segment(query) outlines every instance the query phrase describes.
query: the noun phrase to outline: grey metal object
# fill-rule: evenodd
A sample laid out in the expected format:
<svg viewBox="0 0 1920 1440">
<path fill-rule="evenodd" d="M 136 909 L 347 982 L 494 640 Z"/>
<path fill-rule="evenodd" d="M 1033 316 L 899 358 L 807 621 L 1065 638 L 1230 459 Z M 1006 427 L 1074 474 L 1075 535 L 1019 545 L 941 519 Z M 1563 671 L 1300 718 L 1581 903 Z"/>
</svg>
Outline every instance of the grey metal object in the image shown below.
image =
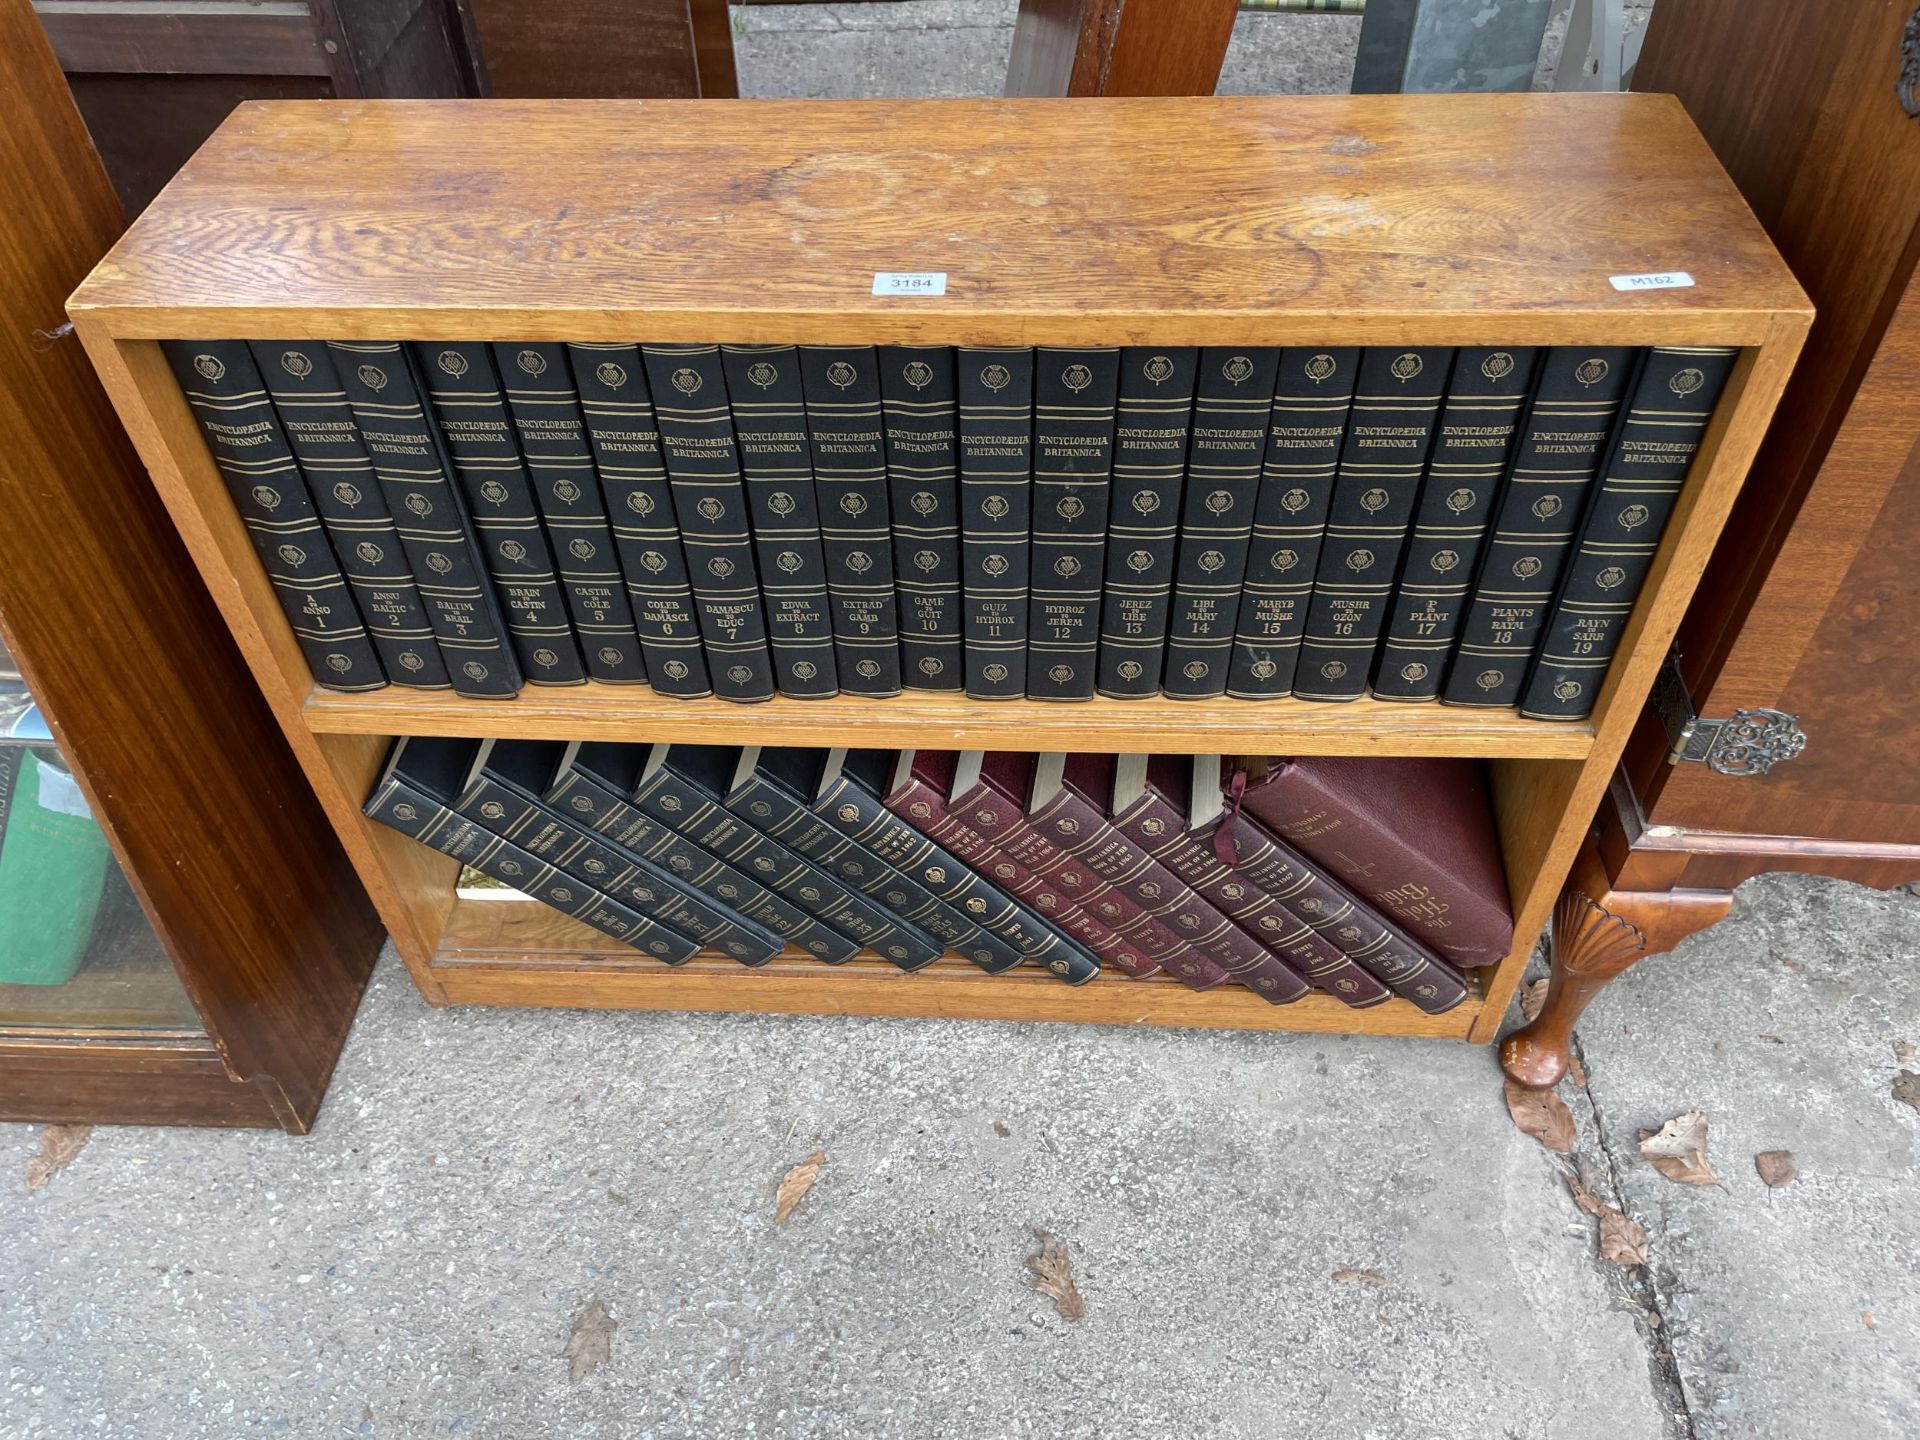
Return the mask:
<svg viewBox="0 0 1920 1440">
<path fill-rule="evenodd" d="M 1553 0 L 1367 0 L 1352 85 L 1353 93 L 1392 93 L 1525 91 L 1531 87 Z"/>
<path fill-rule="evenodd" d="M 1669 655 L 1656 680 L 1651 699 L 1669 739 L 1668 763 L 1702 763 L 1717 774 L 1740 777 L 1763 775 L 1803 752 L 1809 741 L 1796 716 L 1768 708 L 1737 709 L 1725 720 L 1699 717 L 1674 653 Z"/>
</svg>

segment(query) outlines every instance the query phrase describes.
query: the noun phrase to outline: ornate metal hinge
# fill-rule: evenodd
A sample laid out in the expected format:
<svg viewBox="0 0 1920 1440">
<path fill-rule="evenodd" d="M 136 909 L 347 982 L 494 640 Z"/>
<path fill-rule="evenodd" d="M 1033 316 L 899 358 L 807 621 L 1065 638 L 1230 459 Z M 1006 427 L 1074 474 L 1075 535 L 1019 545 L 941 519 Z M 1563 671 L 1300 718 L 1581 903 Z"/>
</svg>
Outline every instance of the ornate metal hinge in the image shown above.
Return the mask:
<svg viewBox="0 0 1920 1440">
<path fill-rule="evenodd" d="M 1896 85 L 1898 99 L 1908 116 L 1920 119 L 1920 7 L 1917 7 L 1904 28 L 1901 46 L 1901 66 Z"/>
<path fill-rule="evenodd" d="M 1700 718 L 1680 670 L 1678 652 L 1670 654 L 1656 679 L 1651 698 L 1669 739 L 1668 763 L 1702 763 L 1715 773 L 1731 776 L 1766 775 L 1777 765 L 1800 755 L 1808 740 L 1796 716 L 1768 708 L 1739 709 L 1726 719 Z"/>
</svg>

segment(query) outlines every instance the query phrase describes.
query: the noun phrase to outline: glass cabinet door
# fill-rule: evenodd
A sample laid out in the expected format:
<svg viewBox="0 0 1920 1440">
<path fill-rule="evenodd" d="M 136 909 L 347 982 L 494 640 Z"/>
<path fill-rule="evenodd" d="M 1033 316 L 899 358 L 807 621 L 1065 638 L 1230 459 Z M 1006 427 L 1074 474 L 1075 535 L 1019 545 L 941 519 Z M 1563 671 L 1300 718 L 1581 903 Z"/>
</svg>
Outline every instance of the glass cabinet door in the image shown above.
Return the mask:
<svg viewBox="0 0 1920 1440">
<path fill-rule="evenodd" d="M 149 920 L 135 896 L 11 656 L 0 643 L 0 1034 L 99 1036 L 202 1033 L 201 1023 Z"/>
</svg>

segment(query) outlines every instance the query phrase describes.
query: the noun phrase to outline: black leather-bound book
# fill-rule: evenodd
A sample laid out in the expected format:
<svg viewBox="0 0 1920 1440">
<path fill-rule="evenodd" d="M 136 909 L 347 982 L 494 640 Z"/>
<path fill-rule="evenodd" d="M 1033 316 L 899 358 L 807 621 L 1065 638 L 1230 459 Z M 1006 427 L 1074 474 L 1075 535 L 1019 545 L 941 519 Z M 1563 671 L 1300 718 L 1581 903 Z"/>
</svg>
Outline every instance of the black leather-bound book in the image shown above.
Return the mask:
<svg viewBox="0 0 1920 1440">
<path fill-rule="evenodd" d="M 1457 353 L 1401 573 L 1387 616 L 1386 634 L 1375 667 L 1371 692 L 1378 698 L 1408 701 L 1436 700 L 1447 659 L 1464 612 L 1479 554 L 1496 507 L 1540 354 L 1533 348 L 1463 348 Z"/>
<path fill-rule="evenodd" d="M 387 681 L 380 659 L 245 342 L 169 341 L 163 347 L 318 686 L 358 692 L 383 688 Z"/>
<path fill-rule="evenodd" d="M 587 679 L 552 555 L 488 345 L 481 342 L 416 342 L 412 348 L 416 372 L 472 522 L 524 674 L 533 684 L 581 684 Z"/>
<path fill-rule="evenodd" d="M 1239 699 L 1268 699 L 1291 694 L 1333 491 L 1363 353 L 1357 348 L 1290 347 L 1281 352 L 1245 574 L 1226 693 Z"/>
<path fill-rule="evenodd" d="M 249 342 L 249 347 L 321 523 L 326 531 L 390 682 L 421 689 L 448 689 L 450 677 L 391 512 L 324 342 Z"/>
<path fill-rule="evenodd" d="M 898 968 L 911 972 L 937 960 L 946 952 L 944 942 L 914 926 L 831 875 L 826 868 L 767 834 L 762 827 L 725 808 L 723 801 L 733 784 L 739 753 L 735 747 L 686 745 L 634 747 L 591 742 L 579 746 L 572 762 L 615 784 L 626 784 L 632 805 L 648 816 L 667 823 L 738 867 L 760 876 L 769 887 L 839 933 L 850 936 Z M 645 752 L 635 771 L 629 752 Z"/>
<path fill-rule="evenodd" d="M 775 861 L 759 864 L 754 856 L 740 857 L 740 862 L 701 842 L 678 818 L 648 817 L 631 802 L 645 764 L 648 746 L 610 742 L 554 742 L 547 756 L 549 767 L 542 799 L 549 808 L 589 826 L 594 832 L 670 871 L 714 900 L 765 927 L 824 963 L 839 964 L 856 957 L 863 943 L 838 930 L 773 889 Z"/>
<path fill-rule="evenodd" d="M 821 539 L 798 354 L 792 346 L 721 346 L 721 353 L 745 485 L 773 663 L 780 693 L 797 698 L 825 698 L 839 693 L 825 560 Z"/>
<path fill-rule="evenodd" d="M 449 856 L 495 880 L 671 965 L 684 963 L 700 950 L 700 942 L 565 874 L 482 825 L 455 812 L 454 806 L 482 741 L 467 739 L 409 737 L 398 741 L 363 808 L 368 817 Z"/>
<path fill-rule="evenodd" d="M 1566 346 L 1548 351 L 1488 540 L 1484 547 L 1441 693 L 1443 703 L 1479 707 L 1514 706 L 1585 508 L 1640 355 L 1633 348 Z"/>
<path fill-rule="evenodd" d="M 569 344 L 568 348 L 590 443 L 637 632 L 647 664 L 649 683 L 660 693 L 683 698 L 701 698 L 713 693 L 654 410 L 640 350 L 632 345 Z"/>
<path fill-rule="evenodd" d="M 523 682 L 502 609 L 488 578 L 479 543 L 425 407 L 404 348 L 391 342 L 329 342 L 327 347 L 394 521 L 456 691 L 471 698 L 513 698 Z"/>
<path fill-rule="evenodd" d="M 485 826 L 566 874 L 751 967 L 765 964 L 781 951 L 784 942 L 775 932 L 748 919 L 728 904 L 708 901 L 693 874 L 696 852 L 682 843 L 674 857 L 681 863 L 672 870 L 593 830 L 581 817 L 548 806 L 542 798 L 565 745 L 560 742 L 487 740 L 475 756 L 454 807 L 457 812 Z"/>
<path fill-rule="evenodd" d="M 1170 697 L 1188 699 L 1214 698 L 1225 693 L 1281 351 L 1270 347 L 1205 347 L 1201 351 L 1162 690 Z"/>
<path fill-rule="evenodd" d="M 1535 720 L 1576 721 L 1590 714 L 1686 477 L 1738 355 L 1734 348 L 1656 348 L 1647 357 L 1584 525 L 1577 548 L 1546 624 L 1542 646 L 1524 686 L 1520 713 Z"/>
<path fill-rule="evenodd" d="M 1118 348 L 1038 347 L 1034 357 L 1034 424 L 1027 697 L 1044 700 L 1082 700 L 1092 698 L 1096 676 L 1116 412 L 1119 356 Z"/>
<path fill-rule="evenodd" d="M 747 747 L 739 752 L 733 782 L 725 798 L 726 808 L 824 867 L 913 926 L 941 939 L 952 951 L 991 974 L 1017 967 L 1025 957 L 1016 947 L 977 926 L 972 918 L 942 901 L 916 879 L 906 875 L 875 853 L 838 832 L 816 809 L 828 754 L 825 750 Z"/>
<path fill-rule="evenodd" d="M 904 684 L 911 688 L 956 691 L 964 687 L 960 611 L 961 577 L 958 483 L 957 408 L 954 355 L 949 347 L 880 346 L 876 353 L 881 385 L 898 604 L 899 641 Z"/>
<path fill-rule="evenodd" d="M 801 346 L 799 353 L 834 628 L 834 638 L 841 689 L 853 695 L 892 696 L 902 689 L 895 586 L 880 388 L 875 352 L 872 346 L 830 347 Z"/>
<path fill-rule="evenodd" d="M 1021 698 L 1026 692 L 1033 427 L 1033 353 L 1030 349 L 959 348 L 956 353 L 962 547 L 962 624 L 966 694 L 973 699 Z"/>
<path fill-rule="evenodd" d="M 645 683 L 648 677 L 565 346 L 557 343 L 494 344 L 494 356 L 538 507 L 546 529 L 586 669 L 592 679 L 610 683 Z"/>
<path fill-rule="evenodd" d="M 772 698 L 776 687 L 750 531 L 747 502 L 718 347 L 710 345 L 644 345 L 642 351 L 662 441 L 662 449 L 714 693 L 733 702 L 756 702 Z"/>
<path fill-rule="evenodd" d="M 1126 347 L 1121 353 L 1096 688 L 1100 695 L 1119 698 L 1151 696 L 1159 692 L 1179 531 L 1179 517 L 1192 419 L 1198 351 L 1196 347 Z"/>
<path fill-rule="evenodd" d="M 1453 357 L 1452 349 L 1371 347 L 1365 351 L 1330 508 L 1293 689 L 1299 698 L 1336 701 L 1356 699 L 1365 691 L 1415 507 Z"/>
</svg>

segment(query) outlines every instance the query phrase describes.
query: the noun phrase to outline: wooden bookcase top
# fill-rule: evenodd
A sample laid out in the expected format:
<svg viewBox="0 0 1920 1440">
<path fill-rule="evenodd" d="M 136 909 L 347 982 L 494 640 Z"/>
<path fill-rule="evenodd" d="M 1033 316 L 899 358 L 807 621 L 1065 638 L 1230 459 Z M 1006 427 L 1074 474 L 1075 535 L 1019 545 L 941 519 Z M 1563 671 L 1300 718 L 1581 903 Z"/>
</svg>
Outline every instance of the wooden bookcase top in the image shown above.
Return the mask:
<svg viewBox="0 0 1920 1440">
<path fill-rule="evenodd" d="M 1661 95 L 1496 95 L 1045 101 L 292 101 L 243 104 L 100 263 L 70 304 L 121 338 L 455 338 L 857 343 L 1763 343 L 1775 318 L 1810 311 L 1804 295 L 1677 102 Z M 945 296 L 874 297 L 875 271 L 945 272 Z M 1620 293 L 1611 276 L 1686 270 L 1693 288 Z"/>
</svg>

